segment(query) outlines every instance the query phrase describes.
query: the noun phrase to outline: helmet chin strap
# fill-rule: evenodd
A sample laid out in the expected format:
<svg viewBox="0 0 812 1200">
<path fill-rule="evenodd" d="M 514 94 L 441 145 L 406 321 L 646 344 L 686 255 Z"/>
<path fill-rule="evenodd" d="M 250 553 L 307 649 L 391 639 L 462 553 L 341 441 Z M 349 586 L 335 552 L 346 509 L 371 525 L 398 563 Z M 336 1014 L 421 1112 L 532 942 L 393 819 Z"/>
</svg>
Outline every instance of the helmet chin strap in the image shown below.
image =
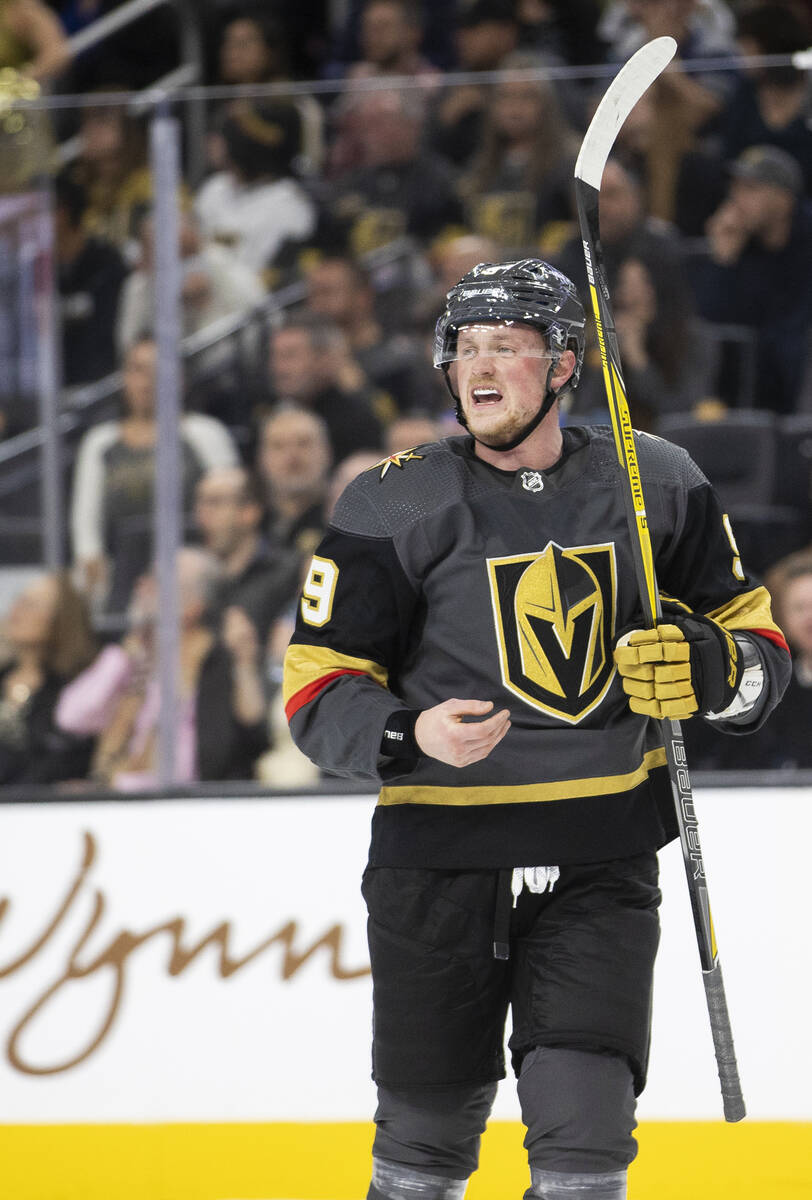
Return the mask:
<svg viewBox="0 0 812 1200">
<path fill-rule="evenodd" d="M 551 378 L 557 366 L 557 360 L 553 360 L 549 368 L 545 382 L 545 392 L 543 400 L 537 413 L 519 432 L 512 440 L 506 443 L 493 444 L 474 434 L 473 438 L 492 451 L 501 452 L 507 452 L 512 451 L 528 438 L 541 423 L 551 408 L 558 396 L 558 392 L 551 387 Z M 444 375 L 448 389 L 455 402 L 456 417 L 459 423 L 467 430 L 471 432 L 464 414 L 459 396 L 454 393 L 446 370 Z"/>
</svg>

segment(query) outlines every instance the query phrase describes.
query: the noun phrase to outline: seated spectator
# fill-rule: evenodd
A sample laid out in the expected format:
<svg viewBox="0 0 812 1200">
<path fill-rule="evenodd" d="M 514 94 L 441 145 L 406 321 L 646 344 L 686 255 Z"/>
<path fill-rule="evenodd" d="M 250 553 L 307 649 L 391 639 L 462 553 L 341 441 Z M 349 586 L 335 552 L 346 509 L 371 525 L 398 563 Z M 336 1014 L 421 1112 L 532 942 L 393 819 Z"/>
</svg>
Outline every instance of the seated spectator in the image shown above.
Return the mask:
<svg viewBox="0 0 812 1200">
<path fill-rule="evenodd" d="M 415 410 L 403 414 L 386 429 L 385 445 L 386 455 L 393 455 L 400 451 L 411 449 L 426 443 L 436 441 L 444 435 L 441 423 L 428 412 Z"/>
<path fill-rule="evenodd" d="M 736 88 L 722 115 L 719 134 L 719 152 L 726 161 L 733 160 L 750 145 L 773 144 L 792 155 L 802 168 L 806 196 L 812 196 L 812 126 L 810 122 L 810 95 L 807 72 L 792 66 L 757 66 L 745 68 L 737 77 Z M 737 40 L 741 55 L 749 56 L 788 55 L 807 48 L 812 42 L 812 22 L 807 11 L 805 21 L 783 3 L 758 4 L 737 16 Z"/>
<path fill-rule="evenodd" d="M 368 275 L 358 263 L 348 257 L 326 257 L 308 272 L 308 310 L 334 323 L 345 334 L 350 350 L 370 384 L 392 398 L 397 409 L 402 410 L 420 403 L 425 385 L 425 372 L 422 368 L 422 355 L 412 339 L 402 332 L 387 336 L 377 316 L 374 289 Z"/>
<path fill-rule="evenodd" d="M 125 359 L 122 399 L 122 418 L 104 422 L 86 431 L 79 445 L 73 479 L 71 526 L 74 556 L 85 586 L 97 604 L 111 614 L 124 614 L 136 579 L 147 569 L 152 557 L 154 466 L 157 429 L 155 402 L 156 345 L 152 336 L 142 336 L 130 349 Z M 186 413 L 181 420 L 181 453 L 180 476 L 183 513 L 191 513 L 197 480 L 211 467 L 236 465 L 237 453 L 229 433 L 217 420 L 201 414 Z"/>
<path fill-rule="evenodd" d="M 423 34 L 423 20 L 420 6 L 411 0 L 367 0 L 360 9 L 359 32 L 359 50 L 362 57 L 347 68 L 346 74 L 351 80 L 385 76 L 409 76 L 423 85 L 415 94 L 415 98 L 421 105 L 424 114 L 430 87 L 439 77 L 439 70 L 420 55 L 419 50 Z M 365 108 L 356 95 L 348 92 L 334 104 L 332 116 L 336 131 L 330 145 L 330 170 L 334 175 L 360 166 L 364 156 L 362 127 Z"/>
<path fill-rule="evenodd" d="M 305 313 L 291 319 L 285 326 L 272 334 L 270 352 L 270 372 L 272 392 L 277 402 L 290 402 L 310 410 L 324 421 L 329 432 L 330 446 L 334 461 L 338 461 L 357 448 L 378 448 L 381 444 L 381 424 L 373 408 L 374 398 L 361 369 L 350 353 L 346 338 L 337 327 L 312 314 Z"/>
<path fill-rule="evenodd" d="M 678 298 L 669 288 L 667 278 L 659 278 L 656 265 L 630 256 L 621 263 L 613 296 L 615 323 L 629 404 L 635 428 L 656 432 L 658 418 L 672 412 L 689 411 L 706 398 L 710 387 L 712 357 L 699 332 L 691 327 L 689 309 L 679 306 Z M 588 349 L 583 376 L 566 412 L 588 422 L 607 423 L 608 413 L 600 352 L 588 334 Z"/>
<path fill-rule="evenodd" d="M 182 277 L 180 300 L 181 336 L 193 334 L 220 319 L 247 312 L 261 302 L 265 293 L 257 271 L 239 259 L 230 248 L 204 239 L 194 213 L 180 214 L 180 249 Z M 119 354 L 124 354 L 145 330 L 154 326 L 154 221 L 150 216 L 143 219 L 140 232 L 140 256 L 137 268 L 132 272 L 124 285 L 116 331 Z M 208 360 L 213 362 L 224 353 L 230 353 L 228 347 L 215 347 Z"/>
<path fill-rule="evenodd" d="M 359 166 L 335 176 L 332 198 L 326 200 L 329 215 L 346 229 L 350 247 L 357 257 L 407 234 L 420 238 L 434 238 L 444 227 L 461 222 L 462 210 L 455 189 L 453 172 L 445 161 L 436 154 L 422 148 L 423 104 L 411 90 L 363 92 L 353 100 L 353 112 L 357 122 L 360 157 Z"/>
<path fill-rule="evenodd" d="M 150 207 L 152 199 L 152 181 L 147 159 L 146 141 L 143 125 L 129 114 L 123 106 L 100 106 L 83 108 L 80 113 L 79 156 L 65 170 L 66 175 L 85 189 L 88 200 L 82 223 L 89 234 L 104 238 L 115 245 L 131 265 L 137 253 L 137 233 L 141 220 Z"/>
<path fill-rule="evenodd" d="M 265 418 L 260 429 L 257 467 L 267 509 L 267 539 L 271 548 L 294 549 L 303 565 L 313 553 L 326 528 L 325 500 L 332 459 L 328 431 L 324 420 L 308 409 L 289 405 L 272 410 Z"/>
<path fill-rule="evenodd" d="M 225 167 L 207 179 L 198 192 L 195 205 L 204 236 L 230 247 L 241 262 L 255 270 L 270 271 L 279 258 L 311 235 L 316 227 L 316 210 L 313 202 L 294 175 L 294 160 L 302 151 L 301 117 L 294 105 L 281 101 L 268 101 L 259 106 L 244 101 L 232 105 L 223 125 L 226 160 Z"/>
<path fill-rule="evenodd" d="M 71 62 L 71 54 L 65 31 L 56 13 L 42 0 L 5 0 L 0 6 L 0 69 L 7 68 L 16 70 L 44 85 L 52 84 Z"/>
<path fill-rule="evenodd" d="M 572 177 L 579 142 L 563 117 L 552 85 L 547 80 L 523 80 L 499 83 L 492 89 L 482 132 L 482 143 L 459 187 L 466 202 L 468 224 L 477 234 L 499 240 L 509 252 L 519 254 L 539 245 L 548 257 L 561 245 L 563 224 L 567 235 L 572 231 Z M 533 63 L 526 55 L 512 55 L 504 59 L 503 69 L 528 69 Z"/>
<path fill-rule="evenodd" d="M 605 49 L 596 32 L 601 10 L 600 0 L 518 0 L 516 9 L 521 25 L 520 46 L 543 52 L 547 56 L 553 55 L 562 62 L 574 65 L 589 65 L 601 61 Z"/>
<path fill-rule="evenodd" d="M 645 42 L 663 35 L 673 36 L 678 44 L 676 57 L 650 88 L 649 95 L 654 108 L 654 130 L 648 155 L 650 197 L 649 208 L 651 216 L 673 222 L 676 209 L 676 195 L 682 160 L 686 154 L 703 146 L 703 138 L 714 130 L 717 119 L 730 98 L 734 85 L 733 73 L 709 64 L 733 53 L 732 17 L 728 9 L 724 28 L 707 20 L 708 6 L 695 0 L 628 0 L 625 7 L 631 21 L 611 46 L 609 56 L 613 61 L 623 62 Z M 708 70 L 686 72 L 680 67 L 681 60 L 708 59 Z"/>
<path fill-rule="evenodd" d="M 457 70 L 468 74 L 501 70 L 505 58 L 518 48 L 521 30 L 514 4 L 509 0 L 474 0 L 459 11 L 456 26 Z M 462 84 L 445 89 L 434 98 L 427 128 L 428 145 L 448 162 L 459 168 L 465 167 L 480 148 L 483 123 L 491 92 L 489 84 Z"/>
<path fill-rule="evenodd" d="M 56 728 L 53 715 L 62 687 L 90 662 L 94 649 L 86 604 L 65 573 L 47 574 L 27 586 L 13 601 L 2 626 L 5 660 L 0 668 L 0 785 L 43 784 L 82 778 L 88 770 L 92 745 L 84 736 L 74 737 Z"/>
<path fill-rule="evenodd" d="M 467 272 L 480 262 L 502 262 L 506 256 L 497 240 L 470 233 L 455 232 L 438 238 L 428 247 L 426 258 L 432 277 L 429 286 L 425 287 L 413 306 L 411 315 L 412 323 L 420 330 L 433 337 L 437 311 L 444 307 L 446 295 Z"/>
<path fill-rule="evenodd" d="M 177 562 L 180 621 L 180 661 L 177 718 L 176 772 L 179 782 L 252 778 L 255 760 L 268 748 L 267 705 L 262 682 L 261 651 L 253 623 L 238 607 L 225 612 L 220 636 L 214 635 L 206 619 L 218 573 L 216 561 L 202 549 L 180 549 Z M 95 780 L 126 792 L 157 786 L 156 758 L 160 697 L 157 675 L 155 625 L 158 588 L 152 575 L 140 579 L 131 608 L 131 630 L 121 643 L 107 645 L 94 662 L 63 691 L 56 710 L 57 727 L 75 736 L 97 736 L 93 770 Z"/>
<path fill-rule="evenodd" d="M 793 655 L 793 671 L 787 691 L 775 715 L 768 726 L 775 748 L 771 765 L 782 768 L 812 768 L 812 650 L 812 552 L 806 550 L 779 563 L 768 575 L 768 585 L 775 598 L 777 612 Z"/>
<path fill-rule="evenodd" d="M 216 83 L 234 86 L 283 82 L 292 79 L 289 39 L 278 16 L 254 4 L 228 12 L 218 39 Z M 295 96 L 290 101 L 299 114 L 302 124 L 302 144 L 296 167 L 306 173 L 312 173 L 321 167 L 324 152 L 323 135 L 323 109 L 312 96 Z M 227 103 L 215 118 L 214 124 L 217 131 L 210 136 L 210 162 L 218 170 L 225 166 L 225 148 L 220 127 L 231 105 Z"/>
<path fill-rule="evenodd" d="M 360 450 L 348 456 L 337 465 L 330 476 L 326 499 L 326 514 L 328 521 L 341 495 L 350 482 L 363 472 L 376 467 L 380 468 L 385 463 L 377 452 L 365 450 Z"/>
<path fill-rule="evenodd" d="M 791 770 L 812 768 L 812 629 L 812 552 L 808 549 L 792 555 L 780 562 L 767 573 L 766 582 L 773 599 L 775 618 L 783 631 L 792 652 L 793 668 L 789 684 L 781 703 L 764 726 L 747 739 L 711 737 L 715 731 L 706 732 L 707 725 L 690 720 L 683 727 L 690 764 L 705 770 Z"/>
<path fill-rule="evenodd" d="M 264 506 L 257 484 L 250 473 L 243 467 L 220 467 L 208 471 L 197 484 L 195 507 L 196 524 L 204 547 L 219 563 L 220 572 L 209 609 L 209 615 L 216 629 L 227 610 L 235 606 L 251 618 L 261 645 L 266 646 L 271 624 L 297 595 L 300 579 L 300 562 L 298 554 L 286 548 L 268 546 L 261 534 Z"/>
<path fill-rule="evenodd" d="M 812 322 L 812 292 L 809 286 L 809 264 L 812 260 L 812 205 L 802 197 L 802 172 L 796 161 L 782 149 L 770 146 L 755 146 L 743 152 L 731 167 L 732 178 L 728 196 L 707 223 L 708 254 L 694 264 L 694 283 L 697 306 L 701 315 L 711 322 L 750 326 L 757 340 L 756 393 L 758 404 L 778 412 L 793 412 L 799 396 L 808 347 L 807 341 Z"/>
<path fill-rule="evenodd" d="M 671 304 L 689 314 L 694 311 L 687 277 L 681 240 L 673 231 L 650 219 L 646 212 L 642 186 L 638 177 L 614 158 L 610 158 L 604 170 L 600 193 L 600 230 L 605 263 L 610 287 L 614 294 L 621 265 L 630 257 L 639 260 L 648 267 L 657 291 L 657 307 L 665 313 Z M 554 258 L 555 264 L 576 283 L 582 295 L 588 294 L 582 243 L 577 233 L 565 244 Z"/>
<path fill-rule="evenodd" d="M 97 380 L 114 370 L 117 362 L 114 334 L 121 290 L 127 275 L 127 267 L 119 251 L 104 239 L 88 235 L 82 223 L 87 201 L 85 190 L 75 181 L 64 175 L 57 179 L 54 191 L 54 230 L 60 317 L 63 382 L 69 386 Z"/>
<path fill-rule="evenodd" d="M 438 77 L 439 70 L 420 54 L 420 48 L 423 36 L 423 21 L 422 6 L 412 0 L 366 0 L 361 9 L 359 32 L 361 59 L 350 66 L 347 72 L 348 78 L 365 78 L 383 76 L 408 76 L 427 84 Z"/>
</svg>

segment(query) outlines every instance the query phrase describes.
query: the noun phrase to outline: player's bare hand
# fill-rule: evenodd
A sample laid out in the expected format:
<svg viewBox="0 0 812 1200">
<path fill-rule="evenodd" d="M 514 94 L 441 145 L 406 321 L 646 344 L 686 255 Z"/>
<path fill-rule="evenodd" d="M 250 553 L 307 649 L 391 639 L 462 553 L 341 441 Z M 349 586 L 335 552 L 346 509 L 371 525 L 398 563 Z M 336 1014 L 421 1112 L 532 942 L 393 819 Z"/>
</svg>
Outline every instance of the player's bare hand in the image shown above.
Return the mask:
<svg viewBox="0 0 812 1200">
<path fill-rule="evenodd" d="M 452 766 L 463 767 L 486 758 L 507 733 L 510 727 L 509 710 L 503 709 L 487 717 L 493 708 L 492 701 L 453 698 L 420 713 L 415 726 L 415 738 L 423 754 Z"/>
</svg>

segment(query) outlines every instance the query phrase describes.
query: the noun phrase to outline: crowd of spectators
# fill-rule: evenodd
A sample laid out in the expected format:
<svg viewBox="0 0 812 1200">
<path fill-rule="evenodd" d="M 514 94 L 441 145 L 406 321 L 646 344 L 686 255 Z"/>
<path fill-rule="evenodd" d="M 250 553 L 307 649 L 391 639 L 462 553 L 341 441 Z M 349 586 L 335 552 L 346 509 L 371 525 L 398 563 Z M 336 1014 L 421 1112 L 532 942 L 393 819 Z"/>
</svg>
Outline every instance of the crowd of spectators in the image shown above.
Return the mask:
<svg viewBox="0 0 812 1200">
<path fill-rule="evenodd" d="M 761 494 L 732 515 L 748 566 L 770 579 L 797 654 L 796 711 L 809 710 L 812 488 L 812 83 L 787 57 L 812 44 L 812 16 L 800 0 L 435 0 L 266 1 L 207 0 L 181 9 L 199 25 L 210 86 L 203 173 L 186 170 L 179 192 L 182 334 L 205 341 L 185 363 L 180 475 L 185 545 L 178 563 L 181 616 L 180 771 L 185 780 L 260 777 L 271 783 L 307 777 L 269 712 L 278 701 L 278 671 L 305 567 L 344 483 L 388 454 L 456 431 L 449 396 L 431 364 L 432 328 L 446 291 L 475 263 L 540 253 L 587 289 L 570 183 L 578 145 L 607 78 L 589 67 L 622 62 L 645 40 L 668 32 L 679 41 L 678 57 L 635 107 L 605 168 L 600 197 L 601 232 L 633 420 L 643 430 L 662 432 L 673 417 L 731 425 L 751 407 L 770 415 L 777 444 L 791 449 L 796 490 Z M 0 191 L 51 178 L 64 384 L 72 389 L 122 371 L 119 413 L 85 429 L 71 469 L 69 523 L 73 576 L 45 576 L 14 602 L 6 620 L 0 690 L 0 782 L 92 779 L 125 789 L 155 780 L 157 700 L 152 525 L 155 453 L 154 231 L 146 117 L 112 93 L 141 89 L 178 64 L 182 42 L 175 12 L 162 8 L 75 58 L 68 38 L 117 6 L 116 0 L 0 0 L 0 63 L 8 80 L 36 79 L 46 91 L 89 93 L 93 102 L 32 123 L 29 137 L 46 152 L 22 154 L 19 133 L 0 125 L 0 148 L 14 165 Z M 605 422 L 599 347 L 591 331 L 582 378 L 563 420 Z M 745 764 L 812 766 L 807 749 L 786 750 L 775 733 L 736 751 Z M 729 748 L 696 736 L 696 766 L 734 766 Z M 0 387 L 0 438 L 14 433 L 20 398 Z M 726 479 L 731 464 L 695 455 L 714 483 Z M 71 611 L 77 637 L 64 646 L 57 609 Z M 75 148 L 55 165 L 54 145 L 70 134 Z M 231 320 L 228 336 L 205 336 Z"/>
</svg>

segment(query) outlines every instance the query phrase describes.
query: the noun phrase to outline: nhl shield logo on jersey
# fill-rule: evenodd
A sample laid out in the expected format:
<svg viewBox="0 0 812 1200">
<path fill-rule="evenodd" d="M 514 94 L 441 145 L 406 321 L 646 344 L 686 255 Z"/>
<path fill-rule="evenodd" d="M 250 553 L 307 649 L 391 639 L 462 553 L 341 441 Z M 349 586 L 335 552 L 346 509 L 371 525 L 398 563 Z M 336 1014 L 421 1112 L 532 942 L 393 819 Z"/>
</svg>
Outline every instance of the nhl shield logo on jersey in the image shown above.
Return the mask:
<svg viewBox="0 0 812 1200">
<path fill-rule="evenodd" d="M 578 723 L 601 702 L 614 675 L 613 649 L 616 617 L 616 563 L 613 543 L 564 548 L 551 541 L 540 553 L 487 560 L 503 684 L 528 705 L 570 724 Z"/>
<path fill-rule="evenodd" d="M 544 480 L 541 472 L 532 470 L 524 470 L 521 475 L 522 486 L 525 490 L 536 493 L 542 491 L 544 487 Z"/>
</svg>

